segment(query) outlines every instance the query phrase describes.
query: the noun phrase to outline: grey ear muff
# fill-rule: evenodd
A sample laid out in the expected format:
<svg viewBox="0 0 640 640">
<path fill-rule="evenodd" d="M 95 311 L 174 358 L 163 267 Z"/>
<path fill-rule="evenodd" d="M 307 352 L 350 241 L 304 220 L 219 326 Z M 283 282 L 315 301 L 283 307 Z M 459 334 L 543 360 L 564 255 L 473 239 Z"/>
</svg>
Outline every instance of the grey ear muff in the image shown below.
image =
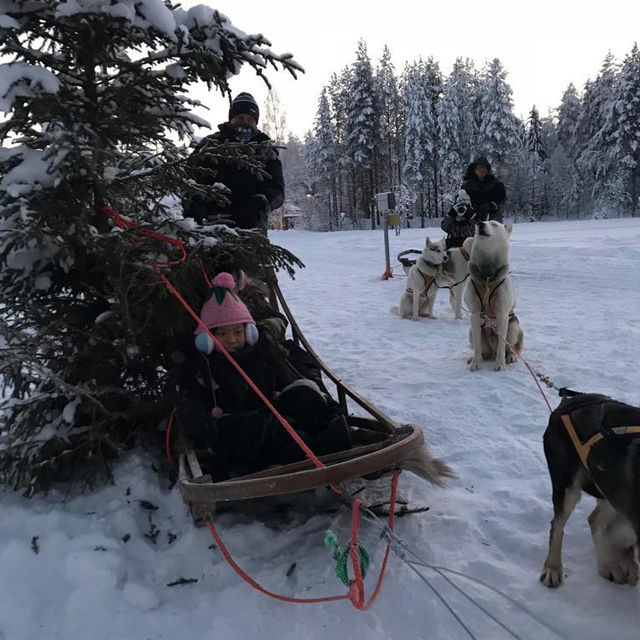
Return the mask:
<svg viewBox="0 0 640 640">
<path fill-rule="evenodd" d="M 197 350 L 208 355 L 211 354 L 214 349 L 214 343 L 212 339 L 206 331 L 203 331 L 196 336 L 195 341 L 195 346 Z"/>
<path fill-rule="evenodd" d="M 246 334 L 245 332 L 246 340 L 247 344 L 251 345 L 255 345 L 258 341 L 259 337 L 259 333 L 257 328 L 254 323 L 247 323 L 245 328 Z"/>
<path fill-rule="evenodd" d="M 215 345 L 213 340 L 207 332 L 203 331 L 195 337 L 195 346 L 197 350 L 208 355 L 214 351 Z M 245 329 L 245 335 L 246 343 L 251 346 L 255 345 L 258 341 L 259 337 L 259 331 L 254 323 L 247 323 Z"/>
</svg>

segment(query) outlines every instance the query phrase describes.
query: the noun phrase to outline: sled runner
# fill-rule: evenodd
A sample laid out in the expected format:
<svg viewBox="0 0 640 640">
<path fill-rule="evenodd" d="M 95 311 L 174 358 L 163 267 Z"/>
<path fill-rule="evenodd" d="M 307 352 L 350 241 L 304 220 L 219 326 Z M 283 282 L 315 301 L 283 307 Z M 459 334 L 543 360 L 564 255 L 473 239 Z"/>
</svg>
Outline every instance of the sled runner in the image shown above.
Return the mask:
<svg viewBox="0 0 640 640">
<path fill-rule="evenodd" d="M 348 416 L 347 403 L 348 397 L 367 412 L 368 417 L 347 416 L 351 434 L 352 448 L 318 457 L 325 467 L 318 468 L 308 459 L 290 464 L 272 466 L 258 472 L 214 482 L 210 474 L 204 473 L 196 451 L 185 444 L 179 459 L 178 485 L 184 501 L 189 505 L 196 519 L 214 512 L 216 502 L 237 501 L 299 492 L 329 485 L 336 485 L 347 480 L 371 475 L 397 466 L 401 461 L 416 455 L 424 445 L 423 432 L 417 427 L 399 425 L 370 403 L 331 371 L 316 354 L 302 333 L 291 312 L 274 276 L 270 286 L 270 299 L 275 308 L 280 307 L 290 323 L 294 341 L 302 346 L 315 361 L 327 378 L 335 385 L 337 398 L 344 414 Z"/>
</svg>

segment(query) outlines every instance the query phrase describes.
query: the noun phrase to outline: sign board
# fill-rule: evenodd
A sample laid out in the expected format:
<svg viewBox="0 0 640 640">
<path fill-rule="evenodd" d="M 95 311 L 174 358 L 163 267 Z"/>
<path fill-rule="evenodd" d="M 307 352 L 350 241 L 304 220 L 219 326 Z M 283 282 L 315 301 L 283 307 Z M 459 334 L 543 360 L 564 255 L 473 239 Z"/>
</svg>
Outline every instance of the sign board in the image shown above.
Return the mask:
<svg viewBox="0 0 640 640">
<path fill-rule="evenodd" d="M 395 193 L 391 192 L 385 192 L 376 194 L 376 203 L 379 213 L 385 213 L 390 212 L 396 207 Z"/>
</svg>

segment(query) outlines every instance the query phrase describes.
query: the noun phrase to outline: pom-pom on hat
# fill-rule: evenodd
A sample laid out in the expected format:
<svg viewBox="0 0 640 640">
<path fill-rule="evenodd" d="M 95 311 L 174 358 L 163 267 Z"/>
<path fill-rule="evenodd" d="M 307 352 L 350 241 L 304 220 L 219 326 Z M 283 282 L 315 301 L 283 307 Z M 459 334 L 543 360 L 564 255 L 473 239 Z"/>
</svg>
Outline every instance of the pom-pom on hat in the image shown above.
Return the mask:
<svg viewBox="0 0 640 640">
<path fill-rule="evenodd" d="M 231 120 L 235 115 L 244 114 L 252 116 L 255 120 L 257 125 L 259 118 L 259 108 L 257 102 L 251 94 L 246 92 L 242 92 L 235 97 L 232 102 L 229 113 L 229 120 Z"/>
<path fill-rule="evenodd" d="M 461 189 L 456 193 L 455 203 L 460 204 L 471 205 L 471 200 L 466 190 Z"/>
<path fill-rule="evenodd" d="M 202 307 L 200 318 L 209 329 L 237 324 L 255 323 L 248 309 L 233 290 L 235 286 L 235 281 L 231 273 L 223 272 L 215 277 L 212 283 L 212 294 Z M 205 331 L 199 324 L 194 333 L 197 335 Z"/>
</svg>

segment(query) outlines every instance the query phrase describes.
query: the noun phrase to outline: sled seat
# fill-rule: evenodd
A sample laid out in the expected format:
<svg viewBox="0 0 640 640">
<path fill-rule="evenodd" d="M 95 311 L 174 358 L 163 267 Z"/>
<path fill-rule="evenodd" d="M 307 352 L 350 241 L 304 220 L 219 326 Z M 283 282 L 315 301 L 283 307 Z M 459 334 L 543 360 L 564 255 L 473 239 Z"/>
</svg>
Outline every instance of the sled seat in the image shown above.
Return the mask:
<svg viewBox="0 0 640 640">
<path fill-rule="evenodd" d="M 422 430 L 414 426 L 399 426 L 392 435 L 370 428 L 375 421 L 365 418 L 351 416 L 349 420 L 353 444 L 350 449 L 318 457 L 326 467 L 318 468 L 308 459 L 285 465 L 275 465 L 254 473 L 214 482 L 209 474 L 204 474 L 196 453 L 189 448 L 180 456 L 178 485 L 184 501 L 190 506 L 195 517 L 214 512 L 216 502 L 236 501 L 302 492 L 330 485 L 336 485 L 348 480 L 367 476 L 390 469 L 421 446 L 424 441 Z"/>
</svg>

